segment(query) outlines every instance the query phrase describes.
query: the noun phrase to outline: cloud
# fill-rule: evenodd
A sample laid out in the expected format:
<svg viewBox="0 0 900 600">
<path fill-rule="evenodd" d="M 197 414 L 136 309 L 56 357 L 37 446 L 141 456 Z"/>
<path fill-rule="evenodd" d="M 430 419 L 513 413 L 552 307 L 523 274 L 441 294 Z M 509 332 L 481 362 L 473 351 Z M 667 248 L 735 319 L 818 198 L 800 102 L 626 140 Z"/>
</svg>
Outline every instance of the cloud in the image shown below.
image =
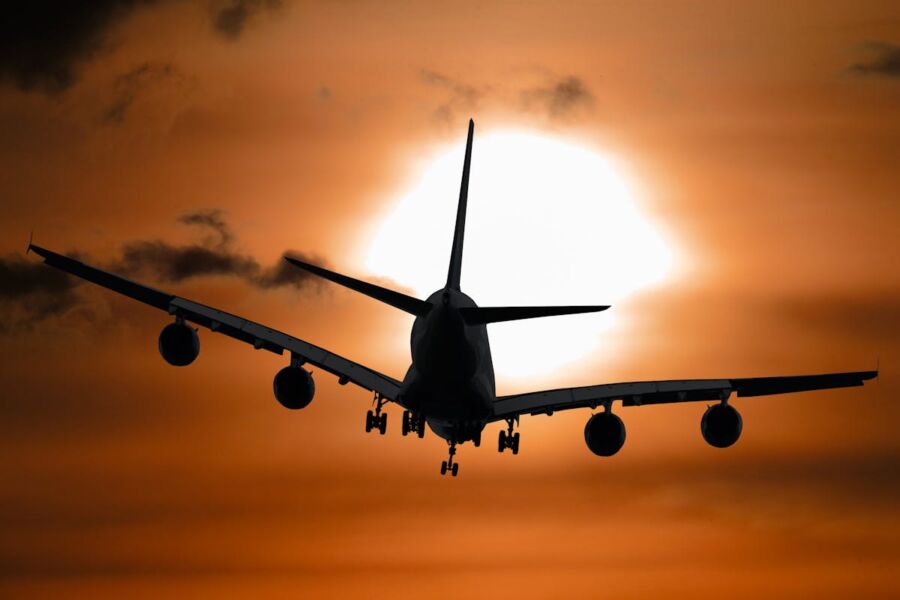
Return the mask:
<svg viewBox="0 0 900 600">
<path fill-rule="evenodd" d="M 182 82 L 186 79 L 171 62 L 144 62 L 130 70 L 117 76 L 114 83 L 114 99 L 103 112 L 100 121 L 106 124 L 121 124 L 124 120 L 127 113 L 140 93 L 149 86 L 168 80 Z"/>
<path fill-rule="evenodd" d="M 900 290 L 871 291 L 867 294 L 837 294 L 789 298 L 770 306 L 776 315 L 809 331 L 822 331 L 827 333 L 866 342 L 888 344 L 900 336 Z"/>
<path fill-rule="evenodd" d="M 248 24 L 253 18 L 264 10 L 274 10 L 280 8 L 283 3 L 279 0 L 231 0 L 225 4 L 218 3 L 214 6 L 212 19 L 214 28 L 217 32 L 226 38 L 232 40 L 238 39 L 246 28 Z"/>
<path fill-rule="evenodd" d="M 505 109 L 531 113 L 540 113 L 552 119 L 572 118 L 593 108 L 594 96 L 582 79 L 573 75 L 559 77 L 542 69 L 526 74 L 527 82 L 504 86 L 476 85 L 464 82 L 430 69 L 421 69 L 419 73 L 420 80 L 432 87 L 443 92 L 443 96 L 434 112 L 435 119 L 444 122 L 454 122 L 458 113 L 463 112 L 468 116 L 484 106 L 500 106 Z"/>
<path fill-rule="evenodd" d="M 121 258 L 110 270 L 133 276 L 144 275 L 165 283 L 179 283 L 191 278 L 209 276 L 231 276 L 236 277 L 255 287 L 266 289 L 289 286 L 300 289 L 311 279 L 312 275 L 295 268 L 288 269 L 289 265 L 280 260 L 272 266 L 263 268 L 255 257 L 240 252 L 235 247 L 235 235 L 219 210 L 189 212 L 179 218 L 179 222 L 207 230 L 210 234 L 197 243 L 177 245 L 161 240 L 140 240 L 127 243 L 123 246 Z"/>
<path fill-rule="evenodd" d="M 855 63 L 848 68 L 849 72 L 859 75 L 869 75 L 889 77 L 900 77 L 900 45 L 880 42 L 867 43 L 867 48 L 876 54 L 873 58 L 866 62 Z"/>
<path fill-rule="evenodd" d="M 447 93 L 447 97 L 434 111 L 435 118 L 441 121 L 451 122 L 458 111 L 471 112 L 476 108 L 480 100 L 488 94 L 490 90 L 486 87 L 478 87 L 458 81 L 445 75 L 429 69 L 422 69 L 419 74 L 422 81 L 429 85 L 443 90 Z"/>
<path fill-rule="evenodd" d="M 80 298 L 73 291 L 81 282 L 55 269 L 48 268 L 41 263 L 29 260 L 17 255 L 8 255 L 0 259 L 0 333 L 29 329 L 36 323 L 57 314 L 65 312 L 77 304 Z"/>
<path fill-rule="evenodd" d="M 199 241 L 180 245 L 161 240 L 137 240 L 124 243 L 120 256 L 100 266 L 105 269 L 124 276 L 157 282 L 175 284 L 196 278 L 214 276 L 235 277 L 258 289 L 265 290 L 288 287 L 303 289 L 314 279 L 309 273 L 292 267 L 280 259 L 270 266 L 262 266 L 255 257 L 241 252 L 235 247 L 236 237 L 219 209 L 186 213 L 179 218 L 179 223 L 200 228 L 208 234 Z M 14 255 L 0 258 L 0 333 L 28 330 L 43 320 L 69 311 L 83 304 L 84 298 L 75 291 L 82 281 L 38 262 Z M 322 263 L 317 259 L 291 249 L 292 254 L 314 263 Z"/>
<path fill-rule="evenodd" d="M 12 0 L 5 3 L 0 11 L 0 82 L 11 84 L 23 91 L 38 91 L 53 95 L 63 93 L 78 81 L 80 67 L 108 48 L 107 32 L 118 22 L 124 19 L 139 7 L 159 4 L 162 0 L 93 0 L 89 2 L 72 2 L 53 0 Z M 229 39 L 236 41 L 256 15 L 265 10 L 272 10 L 281 6 L 281 0 L 223 0 L 212 2 L 211 19 L 215 31 Z M 134 90 L 142 85 L 142 80 L 163 73 L 149 65 L 141 72 L 126 75 L 116 83 L 124 88 L 119 99 L 107 112 L 108 121 L 115 122 L 121 119 L 133 100 Z"/>
<path fill-rule="evenodd" d="M 0 21 L 0 81 L 10 82 L 23 91 L 37 90 L 52 94 L 60 93 L 75 83 L 79 64 L 89 60 L 104 48 L 104 34 L 112 24 L 128 15 L 136 6 L 154 3 L 150 0 L 95 0 L 91 2 L 60 2 L 53 0 L 16 0 L 4 4 Z"/>
<path fill-rule="evenodd" d="M 528 109 L 539 108 L 553 118 L 567 117 L 580 110 L 590 109 L 594 103 L 593 95 L 581 79 L 574 76 L 568 76 L 544 85 L 523 90 L 520 94 L 522 104 Z"/>
</svg>

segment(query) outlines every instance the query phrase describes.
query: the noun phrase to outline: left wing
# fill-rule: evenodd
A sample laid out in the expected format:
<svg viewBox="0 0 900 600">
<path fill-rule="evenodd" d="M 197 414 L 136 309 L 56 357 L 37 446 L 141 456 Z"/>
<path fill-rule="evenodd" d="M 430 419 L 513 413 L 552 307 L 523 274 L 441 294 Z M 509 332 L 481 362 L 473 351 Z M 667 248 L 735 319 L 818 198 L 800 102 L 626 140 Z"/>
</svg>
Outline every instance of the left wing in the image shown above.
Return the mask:
<svg viewBox="0 0 900 600">
<path fill-rule="evenodd" d="M 524 414 L 551 414 L 556 411 L 587 407 L 592 409 L 621 399 L 623 406 L 634 406 L 708 400 L 727 400 L 734 391 L 739 397 L 768 395 L 824 389 L 859 386 L 878 375 L 878 371 L 865 371 L 814 375 L 752 378 L 656 381 L 619 383 L 551 390 L 498 397 L 494 405 L 493 421 L 514 418 Z"/>
<path fill-rule="evenodd" d="M 30 243 L 29 250 L 44 258 L 46 264 L 184 319 L 214 331 L 280 355 L 286 350 L 296 357 L 339 377 L 339 382 L 343 384 L 350 382 L 380 395 L 385 399 L 397 401 L 402 383 L 376 371 L 300 339 L 243 318 L 130 280 L 34 245 Z"/>
</svg>

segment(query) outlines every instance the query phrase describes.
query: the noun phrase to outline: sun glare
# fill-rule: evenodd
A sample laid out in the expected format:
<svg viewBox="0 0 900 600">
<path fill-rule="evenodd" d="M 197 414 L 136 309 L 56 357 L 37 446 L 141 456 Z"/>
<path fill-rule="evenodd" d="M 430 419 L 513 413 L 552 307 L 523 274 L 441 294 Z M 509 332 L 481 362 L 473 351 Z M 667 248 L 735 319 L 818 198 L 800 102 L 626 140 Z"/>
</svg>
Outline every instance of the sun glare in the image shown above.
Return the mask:
<svg viewBox="0 0 900 600">
<path fill-rule="evenodd" d="M 539 378 L 600 349 L 603 335 L 616 321 L 616 305 L 641 288 L 661 282 L 671 270 L 672 254 L 659 233 L 640 213 L 628 184 L 604 155 L 573 142 L 538 134 L 516 132 L 476 134 L 472 162 L 461 289 L 482 306 L 577 304 L 610 304 L 614 307 L 603 313 L 493 324 L 489 328 L 495 367 L 499 377 Z M 399 282 L 423 298 L 445 284 L 464 152 L 463 144 L 437 151 L 377 227 L 365 255 L 366 267 L 374 274 Z"/>
</svg>

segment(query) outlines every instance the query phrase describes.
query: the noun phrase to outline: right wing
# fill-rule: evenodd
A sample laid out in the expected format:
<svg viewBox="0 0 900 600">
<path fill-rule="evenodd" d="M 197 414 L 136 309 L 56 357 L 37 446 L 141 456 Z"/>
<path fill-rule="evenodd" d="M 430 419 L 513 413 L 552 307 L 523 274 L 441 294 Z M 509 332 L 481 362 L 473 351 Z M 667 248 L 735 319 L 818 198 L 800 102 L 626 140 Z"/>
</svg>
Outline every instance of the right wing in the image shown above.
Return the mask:
<svg viewBox="0 0 900 600">
<path fill-rule="evenodd" d="M 735 391 L 739 397 L 768 395 L 825 389 L 859 386 L 878 375 L 877 371 L 813 375 L 749 378 L 653 381 L 617 383 L 551 390 L 498 397 L 494 405 L 494 415 L 492 421 L 514 418 L 524 414 L 544 414 L 551 415 L 556 411 L 587 407 L 595 408 L 621 399 L 623 406 L 636 406 L 710 400 L 725 400 Z"/>
<path fill-rule="evenodd" d="M 34 245 L 30 243 L 29 249 L 44 258 L 46 264 L 194 323 L 252 345 L 257 349 L 264 349 L 280 355 L 286 350 L 296 357 L 338 377 L 341 384 L 351 382 L 363 388 L 376 393 L 386 399 L 396 401 L 399 395 L 401 382 L 376 371 L 300 339 L 232 314 L 182 298 L 130 280 Z"/>
</svg>

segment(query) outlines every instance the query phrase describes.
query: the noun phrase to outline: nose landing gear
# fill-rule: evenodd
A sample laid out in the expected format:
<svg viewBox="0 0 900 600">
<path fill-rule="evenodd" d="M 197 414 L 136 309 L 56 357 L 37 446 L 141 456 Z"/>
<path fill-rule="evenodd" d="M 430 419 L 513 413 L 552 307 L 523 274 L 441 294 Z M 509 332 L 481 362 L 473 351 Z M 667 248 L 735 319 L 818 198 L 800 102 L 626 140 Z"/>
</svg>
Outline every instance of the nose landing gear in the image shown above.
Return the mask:
<svg viewBox="0 0 900 600">
<path fill-rule="evenodd" d="M 513 454 L 517 456 L 519 449 L 519 444 L 520 434 L 517 432 L 514 433 L 514 426 L 518 421 L 518 417 L 506 419 L 508 425 L 507 430 L 501 430 L 499 434 L 498 443 L 498 452 L 503 453 L 506 448 L 511 449 Z"/>
<path fill-rule="evenodd" d="M 387 424 L 387 413 L 382 413 L 382 409 L 386 401 L 386 399 L 376 393 L 373 401 L 375 405 L 375 411 L 369 410 L 366 416 L 366 433 L 370 432 L 374 429 L 378 429 L 379 433 L 383 436 L 386 432 Z"/>
<path fill-rule="evenodd" d="M 453 460 L 456 453 L 456 442 L 449 442 L 449 456 L 448 460 L 442 461 L 441 468 L 441 475 L 446 475 L 449 470 L 451 476 L 456 477 L 458 473 L 459 464 Z"/>
</svg>

